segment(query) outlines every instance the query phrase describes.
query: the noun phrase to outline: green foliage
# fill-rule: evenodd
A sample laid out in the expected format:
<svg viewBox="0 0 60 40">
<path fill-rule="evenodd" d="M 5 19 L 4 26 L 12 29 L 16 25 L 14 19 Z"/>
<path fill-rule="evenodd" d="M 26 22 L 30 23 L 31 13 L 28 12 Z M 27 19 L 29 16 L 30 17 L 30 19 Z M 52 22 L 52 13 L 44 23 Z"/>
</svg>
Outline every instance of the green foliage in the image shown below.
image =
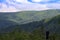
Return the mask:
<svg viewBox="0 0 60 40">
<path fill-rule="evenodd" d="M 19 28 L 17 28 L 12 32 L 0 34 L 0 40 L 46 40 L 45 36 L 45 32 L 44 27 L 41 27 L 34 30 L 34 31 L 30 33 L 25 31 L 19 30 L 21 31 L 17 30 Z M 60 38 L 60 34 L 59 34 L 53 33 L 55 34 L 50 34 L 49 39 L 50 40 L 59 40 Z"/>
<path fill-rule="evenodd" d="M 60 10 L 46 10 L 46 11 L 23 11 L 23 12 L 17 12 L 17 13 L 0 13 L 0 25 L 1 25 L 1 23 L 5 23 L 6 21 L 8 22 L 8 21 L 10 21 L 9 23 L 11 24 L 10 22 L 12 21 L 13 22 L 15 23 L 21 24 L 21 23 L 27 23 L 32 21 L 41 21 L 42 20 L 45 19 L 45 21 L 44 21 L 45 23 L 50 21 L 55 21 L 52 25 L 55 24 L 56 21 L 57 21 L 57 23 L 60 25 Z M 0 33 L 0 40 L 46 40 L 45 29 L 43 25 L 41 28 L 38 28 L 33 31 L 33 32 L 29 33 L 30 32 L 22 31 L 22 30 L 20 30 L 20 28 L 18 28 L 18 25 L 16 26 L 16 28 L 13 29 L 15 31 L 9 32 L 9 33 L 4 33 L 2 34 Z M 49 40 L 60 40 L 60 34 L 57 34 L 57 33 L 51 34 L 49 35 Z M 4 29 L 9 26 L 8 24 L 7 26 L 5 25 L 6 27 Z M 49 27 L 53 27 L 53 26 L 49 26 Z M 56 26 L 57 24 L 55 26 L 58 27 L 58 26 Z M 58 17 L 57 15 L 59 15 Z M 55 17 L 56 16 L 56 17 Z M 54 18 L 53 18 L 54 17 Z M 29 25 L 28 25 L 29 26 Z M 60 26 L 59 26 L 60 27 Z M 7 29 L 8 29 L 8 28 Z"/>
<path fill-rule="evenodd" d="M 39 21 L 47 18 L 51 18 L 55 16 L 60 15 L 60 10 L 56 9 L 58 10 L 53 9 L 55 10 L 50 10 L 38 11 L 24 11 L 18 12 L 6 13 L 0 13 L 0 19 L 3 20 L 5 19 L 9 21 L 15 22 L 20 24 L 22 22 L 26 22 L 35 21 Z M 47 19 L 46 21 L 48 21 Z"/>
</svg>

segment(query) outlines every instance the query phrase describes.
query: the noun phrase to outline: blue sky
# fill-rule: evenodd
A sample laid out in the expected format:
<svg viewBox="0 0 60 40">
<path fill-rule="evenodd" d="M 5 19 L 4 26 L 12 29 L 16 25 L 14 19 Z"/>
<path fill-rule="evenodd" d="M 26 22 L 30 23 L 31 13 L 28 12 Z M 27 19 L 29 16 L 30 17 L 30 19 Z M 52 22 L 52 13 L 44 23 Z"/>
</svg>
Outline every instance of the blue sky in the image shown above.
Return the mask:
<svg viewBox="0 0 60 40">
<path fill-rule="evenodd" d="M 0 12 L 11 12 L 22 11 L 33 10 L 37 11 L 38 9 L 38 11 L 51 9 L 60 9 L 60 0 L 0 0 Z"/>
</svg>

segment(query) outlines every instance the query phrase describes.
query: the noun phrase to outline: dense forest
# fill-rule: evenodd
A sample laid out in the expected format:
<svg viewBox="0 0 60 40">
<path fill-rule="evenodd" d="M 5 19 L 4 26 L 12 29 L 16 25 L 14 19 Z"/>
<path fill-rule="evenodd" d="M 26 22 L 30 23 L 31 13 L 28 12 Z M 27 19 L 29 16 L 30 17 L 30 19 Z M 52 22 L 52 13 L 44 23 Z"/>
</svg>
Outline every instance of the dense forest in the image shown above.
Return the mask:
<svg viewBox="0 0 60 40">
<path fill-rule="evenodd" d="M 15 26 L 10 26 L 10 27 L 4 29 L 4 31 L 8 30 L 7 32 L 4 33 L 0 33 L 0 40 L 60 40 L 60 31 L 59 31 L 60 29 L 59 29 L 60 26 L 58 26 L 60 24 L 60 15 L 53 17 L 51 20 L 47 21 L 46 20 L 42 20 L 42 21 L 31 22 L 31 23 L 28 23 L 23 25 L 15 25 Z M 46 25 L 48 26 L 48 28 L 51 28 L 51 29 L 49 30 L 49 36 L 48 36 L 48 39 L 46 39 L 46 31 L 48 31 L 46 30 Z M 27 31 L 30 28 L 30 25 L 31 25 L 31 27 L 33 27 L 34 28 L 34 30 L 31 28 L 29 31 Z M 23 27 L 25 30 L 22 30 L 22 28 L 19 27 Z M 52 26 L 49 25 L 51 24 Z M 33 27 L 34 25 L 35 27 Z M 51 28 L 53 26 L 53 28 Z M 55 28 L 55 26 L 57 27 Z M 27 28 L 25 29 L 25 27 Z M 14 28 L 12 29 L 12 28 Z M 58 28 L 56 29 L 56 28 Z M 9 30 L 9 29 L 11 29 Z M 11 31 L 11 30 L 13 30 Z M 45 23 L 45 24 L 44 24 Z M 53 24 L 52 23 L 53 23 Z M 45 26 L 44 25 L 45 25 Z M 27 27 L 26 26 L 27 26 Z M 58 27 L 57 26 L 58 26 Z M 27 30 L 26 30 L 27 29 Z M 53 29 L 53 30 L 52 29 Z M 54 30 L 55 29 L 55 30 Z M 55 31 L 56 30 L 56 31 Z M 57 32 L 58 31 L 58 32 Z"/>
<path fill-rule="evenodd" d="M 60 10 L 48 10 L 44 11 L 28 11 L 24 12 L 23 10 L 23 12 L 11 13 L 0 13 L 0 40 L 60 40 Z M 48 39 L 46 39 L 47 35 L 46 32 L 48 31 L 49 32 Z"/>
<path fill-rule="evenodd" d="M 0 40 L 46 40 L 46 34 L 44 28 L 45 27 L 41 27 L 36 29 L 32 32 L 28 32 L 20 30 L 18 30 L 18 27 L 14 29 L 14 31 L 6 33 L 0 33 Z M 55 34 L 49 34 L 49 36 L 48 40 L 60 40 L 60 34 L 53 33 Z"/>
</svg>

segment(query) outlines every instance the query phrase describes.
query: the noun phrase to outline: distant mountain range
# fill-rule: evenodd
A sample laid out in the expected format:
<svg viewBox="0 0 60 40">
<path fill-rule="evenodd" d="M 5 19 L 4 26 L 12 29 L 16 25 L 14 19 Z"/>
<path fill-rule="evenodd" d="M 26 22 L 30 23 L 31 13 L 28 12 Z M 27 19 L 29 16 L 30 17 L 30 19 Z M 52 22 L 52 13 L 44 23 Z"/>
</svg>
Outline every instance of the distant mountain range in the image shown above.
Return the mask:
<svg viewBox="0 0 60 40">
<path fill-rule="evenodd" d="M 52 32 L 55 32 L 60 33 L 59 29 L 60 31 L 60 20 L 59 22 L 60 18 L 60 10 L 58 9 L 54 10 L 50 10 L 40 11 L 27 11 L 17 12 L 5 13 L 7 12 L 3 13 L 1 11 L 0 16 L 0 32 L 6 32 L 11 31 L 15 28 L 16 28 L 18 24 L 19 29 L 21 29 L 27 31 L 32 31 L 37 28 L 44 26 L 46 30 L 48 30 Z"/>
</svg>

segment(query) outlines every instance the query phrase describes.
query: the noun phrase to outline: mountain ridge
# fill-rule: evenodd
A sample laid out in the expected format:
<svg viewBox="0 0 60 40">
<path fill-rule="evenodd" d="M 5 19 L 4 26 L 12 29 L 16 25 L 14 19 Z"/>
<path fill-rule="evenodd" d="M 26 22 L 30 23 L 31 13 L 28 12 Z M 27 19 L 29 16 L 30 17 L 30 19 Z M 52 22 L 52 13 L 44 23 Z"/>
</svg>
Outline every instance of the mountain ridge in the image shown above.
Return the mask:
<svg viewBox="0 0 60 40">
<path fill-rule="evenodd" d="M 21 28 L 23 28 L 24 29 L 25 28 L 25 30 L 29 29 L 30 26 L 31 26 L 31 29 L 29 31 L 33 29 L 34 29 L 42 25 L 40 25 L 41 23 L 44 24 L 45 27 L 47 27 L 48 29 L 47 30 L 49 29 L 50 30 L 52 28 L 53 31 L 53 28 L 52 27 L 54 27 L 54 25 L 57 25 L 57 23 L 56 24 L 54 23 L 56 21 L 57 22 L 57 19 L 54 19 L 54 17 L 60 15 L 60 10 L 46 10 L 46 11 L 28 11 L 26 12 L 24 11 L 24 12 L 18 12 L 18 13 L 0 13 L 0 20 L 1 22 L 0 22 L 0 26 L 2 29 L 4 33 L 4 28 L 7 28 L 7 29 L 5 29 L 6 31 L 10 30 L 10 27 L 13 30 L 14 29 L 14 26 L 18 25 L 21 26 Z M 48 26 L 51 26 L 50 29 L 49 28 Z M 60 27 L 58 26 L 57 30 Z M 2 28 L 2 24 L 4 24 Z M 8 25 L 8 24 L 11 24 L 11 25 Z M 53 26 L 52 24 L 54 24 Z M 34 25 L 35 25 L 35 28 Z M 8 23 L 6 24 L 6 23 Z M 29 23 L 31 23 L 29 24 Z M 7 27 L 7 26 L 9 26 Z M 9 29 L 7 30 L 7 29 Z M 59 19 L 59 18 L 58 18 Z M 1 21 L 2 20 L 2 21 Z M 10 22 L 11 22 L 11 23 Z M 35 24 L 34 24 L 35 23 Z M 51 25 L 52 25 L 52 26 Z M 29 27 L 28 27 L 29 26 Z M 26 27 L 26 28 L 25 27 Z M 55 29 L 54 30 L 55 30 Z"/>
</svg>

